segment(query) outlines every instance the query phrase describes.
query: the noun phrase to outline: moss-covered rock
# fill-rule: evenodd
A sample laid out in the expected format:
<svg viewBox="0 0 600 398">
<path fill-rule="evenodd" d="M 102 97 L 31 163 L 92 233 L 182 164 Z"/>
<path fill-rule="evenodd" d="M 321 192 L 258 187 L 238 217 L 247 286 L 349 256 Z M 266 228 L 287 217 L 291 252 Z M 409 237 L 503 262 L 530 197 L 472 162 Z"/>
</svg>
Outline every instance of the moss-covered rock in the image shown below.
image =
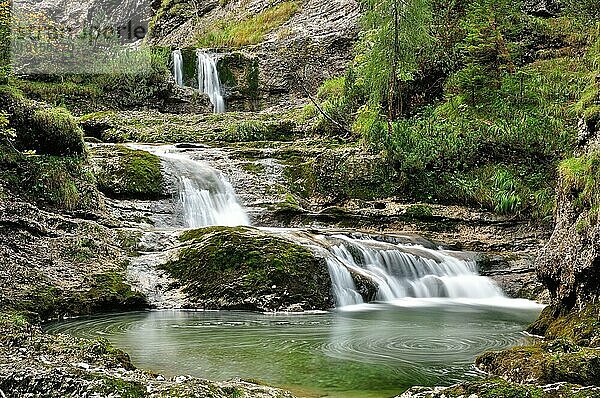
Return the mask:
<svg viewBox="0 0 600 398">
<path fill-rule="evenodd" d="M 449 387 L 437 387 L 433 388 L 423 387 L 413 387 L 397 398 L 463 398 L 467 397 L 490 398 L 594 398 L 600 397 L 600 389 L 584 387 L 567 383 L 563 383 L 546 386 L 541 386 L 523 385 L 506 381 L 506 380 L 495 378 L 465 382 Z"/>
<path fill-rule="evenodd" d="M 14 305 L 13 309 L 34 314 L 41 320 L 63 318 L 68 316 L 87 315 L 114 311 L 131 310 L 140 310 L 148 307 L 147 301 L 141 293 L 133 291 L 129 285 L 124 282 L 124 272 L 112 271 L 88 276 L 83 283 L 84 288 L 78 290 L 61 288 L 56 286 L 48 285 L 31 286 L 28 292 Z"/>
<path fill-rule="evenodd" d="M 64 108 L 54 108 L 42 103 L 33 101 L 25 98 L 20 90 L 10 86 L 2 85 L 0 89 L 0 108 L 10 113 L 10 127 L 14 129 L 16 133 L 15 143 L 19 149 L 28 150 L 35 150 L 38 154 L 59 155 L 80 155 L 84 153 L 85 147 L 83 140 L 83 134 L 74 117 Z"/>
<path fill-rule="evenodd" d="M 477 358 L 476 363 L 479 368 L 485 371 L 501 377 L 512 382 L 525 383 L 545 384 L 559 382 L 566 382 L 589 386 L 597 384 L 600 379 L 600 354 L 598 350 L 578 346 L 567 340 L 558 339 L 528 346 L 521 346 L 502 351 L 485 353 Z"/>
<path fill-rule="evenodd" d="M 227 143 L 252 142 L 268 140 L 281 141 L 291 141 L 304 135 L 298 125 L 297 115 L 293 113 L 278 113 L 274 114 L 230 112 L 218 114 L 183 114 L 179 115 L 163 113 L 156 111 L 128 111 L 126 112 L 97 112 L 85 115 L 79 118 L 79 122 L 87 135 L 105 142 L 119 143 L 128 141 L 150 143 L 197 143 L 201 144 L 212 143 Z"/>
<path fill-rule="evenodd" d="M 600 347 L 600 304 L 596 303 L 590 303 L 580 310 L 574 309 L 563 315 L 560 314 L 560 307 L 554 306 L 549 306 L 545 308 L 535 323 L 530 326 L 527 330 L 531 333 L 544 336 L 549 339 L 567 339 L 581 346 L 594 347 Z"/>
<path fill-rule="evenodd" d="M 190 300 L 198 302 L 201 307 L 209 308 L 259 310 L 294 310 L 327 309 L 332 307 L 331 286 L 327 267 L 324 260 L 315 257 L 311 251 L 288 240 L 256 229 L 244 227 L 211 227 L 185 232 L 180 238 L 186 245 L 179 250 L 178 258 L 167 263 L 164 268 L 181 283 Z"/>
<path fill-rule="evenodd" d="M 159 157 L 146 151 L 132 149 L 121 145 L 95 147 L 91 152 L 94 171 L 100 191 L 111 197 L 133 199 L 155 199 L 164 196 L 163 178 L 161 170 L 161 162 Z"/>
</svg>

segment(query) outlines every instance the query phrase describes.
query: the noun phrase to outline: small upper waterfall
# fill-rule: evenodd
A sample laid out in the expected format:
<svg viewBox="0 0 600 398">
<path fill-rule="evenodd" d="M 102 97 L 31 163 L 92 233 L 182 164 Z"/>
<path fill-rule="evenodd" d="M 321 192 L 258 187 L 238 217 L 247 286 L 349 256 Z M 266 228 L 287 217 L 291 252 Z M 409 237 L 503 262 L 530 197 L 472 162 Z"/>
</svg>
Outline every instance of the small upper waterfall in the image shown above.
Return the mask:
<svg viewBox="0 0 600 398">
<path fill-rule="evenodd" d="M 391 301 L 395 299 L 410 297 L 419 298 L 470 298 L 475 299 L 504 297 L 502 290 L 488 278 L 478 275 L 475 261 L 456 258 L 444 251 L 428 249 L 417 245 L 395 244 L 369 239 L 355 239 L 342 235 L 319 237 L 328 243 L 330 255 L 327 259 L 337 303 L 340 306 L 363 303 L 363 299 L 357 292 L 351 273 L 363 276 L 372 281 L 378 288 L 376 299 L 382 301 Z"/>
<path fill-rule="evenodd" d="M 219 78 L 217 68 L 216 58 L 215 54 L 209 54 L 200 49 L 196 50 L 197 60 L 197 75 L 199 90 L 208 95 L 214 108 L 214 113 L 221 113 L 225 112 L 225 104 L 222 92 Z"/>
<path fill-rule="evenodd" d="M 181 49 L 177 49 L 172 52 L 173 64 L 173 75 L 176 82 L 178 86 L 182 87 L 184 86 L 183 81 L 183 59 Z"/>
</svg>

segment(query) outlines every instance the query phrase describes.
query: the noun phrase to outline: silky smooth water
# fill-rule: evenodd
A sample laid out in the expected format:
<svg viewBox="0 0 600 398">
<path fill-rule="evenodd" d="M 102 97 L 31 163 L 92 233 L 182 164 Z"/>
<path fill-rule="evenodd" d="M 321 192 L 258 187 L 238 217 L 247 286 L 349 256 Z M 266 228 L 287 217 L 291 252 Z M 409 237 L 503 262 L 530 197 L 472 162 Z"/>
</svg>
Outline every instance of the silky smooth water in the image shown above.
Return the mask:
<svg viewBox="0 0 600 398">
<path fill-rule="evenodd" d="M 330 397 L 390 397 L 414 385 L 432 385 L 447 384 L 478 376 L 472 364 L 475 357 L 485 351 L 505 348 L 525 340 L 522 330 L 539 314 L 540 306 L 524 300 L 497 300 L 403 299 L 388 303 L 349 307 L 333 312 L 307 314 L 265 314 L 242 312 L 194 312 L 172 311 L 143 312 L 78 319 L 49 325 L 47 329 L 52 333 L 63 332 L 86 338 L 105 337 L 129 353 L 136 366 L 167 375 L 186 374 L 215 380 L 236 378 L 260 380 L 272 385 L 289 389 L 299 396 L 314 397 L 326 395 Z"/>
<path fill-rule="evenodd" d="M 208 53 L 201 49 L 196 49 L 197 61 L 197 78 L 200 91 L 208 95 L 212 104 L 213 104 L 214 113 L 222 113 L 226 111 L 225 104 L 218 73 L 216 54 Z"/>
</svg>

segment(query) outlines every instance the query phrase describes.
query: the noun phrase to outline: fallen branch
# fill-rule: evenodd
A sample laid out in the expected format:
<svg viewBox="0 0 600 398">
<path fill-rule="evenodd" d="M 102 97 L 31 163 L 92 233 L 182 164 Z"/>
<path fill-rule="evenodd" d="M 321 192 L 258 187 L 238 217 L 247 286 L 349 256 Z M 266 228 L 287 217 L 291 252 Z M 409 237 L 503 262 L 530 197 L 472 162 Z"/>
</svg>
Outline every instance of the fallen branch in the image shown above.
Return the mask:
<svg viewBox="0 0 600 398">
<path fill-rule="evenodd" d="M 302 89 L 312 103 L 321 115 L 336 126 L 339 129 L 346 134 L 342 137 L 345 139 L 349 138 L 353 133 L 346 127 L 332 117 L 324 111 L 316 99 L 312 96 L 310 92 L 307 88 L 304 83 L 307 79 L 302 78 L 299 74 L 295 73 L 296 79 Z"/>
</svg>

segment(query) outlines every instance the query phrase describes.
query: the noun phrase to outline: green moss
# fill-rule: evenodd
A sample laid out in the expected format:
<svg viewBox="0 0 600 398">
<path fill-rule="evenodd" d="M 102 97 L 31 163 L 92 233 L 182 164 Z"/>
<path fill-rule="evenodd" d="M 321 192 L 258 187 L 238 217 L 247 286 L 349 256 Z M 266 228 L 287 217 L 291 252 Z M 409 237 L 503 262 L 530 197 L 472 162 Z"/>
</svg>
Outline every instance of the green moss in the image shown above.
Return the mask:
<svg viewBox="0 0 600 398">
<path fill-rule="evenodd" d="M 418 204 L 416 205 L 412 205 L 406 209 L 404 214 L 409 217 L 414 218 L 429 218 L 433 216 L 433 210 L 430 206 L 422 204 Z"/>
<path fill-rule="evenodd" d="M 221 139 L 228 142 L 264 141 L 281 141 L 292 140 L 295 134 L 296 126 L 294 122 L 290 120 L 267 121 L 257 120 L 248 120 L 239 122 L 231 125 Z"/>
<path fill-rule="evenodd" d="M 143 398 L 148 397 L 148 395 L 145 384 L 132 381 L 128 381 L 118 378 L 107 376 L 101 376 L 91 375 L 90 378 L 101 381 L 101 384 L 96 386 L 92 389 L 91 393 L 102 394 L 118 394 L 119 397 L 126 398 Z"/>
<path fill-rule="evenodd" d="M 119 145 L 109 147 L 93 149 L 94 159 L 94 170 L 100 191 L 111 197 L 137 199 L 154 199 L 164 196 L 163 179 L 161 168 L 161 162 L 159 157 L 145 151 L 132 149 Z"/>
<path fill-rule="evenodd" d="M 10 125 L 16 132 L 15 144 L 19 149 L 28 150 L 35 150 L 38 154 L 59 155 L 82 155 L 85 150 L 82 131 L 73 116 L 64 108 L 54 108 L 26 99 L 18 89 L 8 86 L 0 86 L 0 108 L 7 110 L 10 114 Z"/>
<path fill-rule="evenodd" d="M 85 315 L 118 310 L 129 310 L 146 308 L 147 304 L 142 294 L 132 291 L 130 286 L 124 282 L 124 276 L 122 272 L 114 271 L 87 276 L 83 286 L 89 286 L 87 290 L 65 289 L 48 285 L 32 286 L 20 301 L 13 304 L 15 310 L 33 313 L 38 315 L 40 319 L 44 320 L 68 316 Z"/>
<path fill-rule="evenodd" d="M 304 309 L 329 308 L 331 304 L 329 293 L 330 287 L 326 265 L 308 250 L 286 239 L 247 227 L 211 227 L 184 232 L 180 237 L 180 241 L 191 243 L 180 250 L 178 259 L 165 265 L 165 269 L 183 285 L 185 291 L 191 299 L 199 301 L 209 308 L 225 308 L 273 310 L 295 304 L 302 304 Z"/>
<path fill-rule="evenodd" d="M 243 20 L 236 20 L 232 19 L 218 22 L 200 33 L 196 41 L 197 47 L 206 48 L 224 47 L 235 48 L 261 43 L 267 34 L 279 27 L 289 20 L 298 10 L 298 4 L 294 1 L 287 1 L 264 10 L 258 14 Z"/>
<path fill-rule="evenodd" d="M 467 397 L 473 394 L 482 398 L 540 398 L 545 397 L 543 389 L 539 387 L 533 386 L 522 385 L 508 382 L 502 379 L 487 379 L 480 381 L 472 382 L 463 384 L 444 390 L 444 394 L 449 397 L 458 397 L 460 396 Z"/>
<path fill-rule="evenodd" d="M 566 159 L 561 162 L 559 167 L 562 186 L 563 195 L 573 198 L 573 203 L 577 211 L 589 210 L 590 214 L 589 220 L 591 224 L 595 224 L 598 218 L 598 209 L 600 205 L 600 153 L 593 152 L 582 156 Z"/>
<path fill-rule="evenodd" d="M 597 350 L 578 346 L 568 341 L 557 340 L 528 346 L 521 346 L 499 352 L 490 352 L 477 357 L 476 364 L 484 371 L 501 376 L 510 381 L 523 383 L 528 382 L 543 383 L 568 382 L 583 385 L 595 385 L 600 378 L 600 354 Z"/>
<path fill-rule="evenodd" d="M 574 309 L 564 315 L 554 318 L 550 318 L 550 322 L 546 321 L 546 326 L 543 334 L 548 338 L 553 339 L 561 338 L 570 340 L 579 345 L 593 347 L 600 347 L 600 304 L 594 304 L 590 303 L 580 310 Z M 549 313 L 556 312 L 551 306 L 544 317 L 547 318 Z"/>
</svg>

